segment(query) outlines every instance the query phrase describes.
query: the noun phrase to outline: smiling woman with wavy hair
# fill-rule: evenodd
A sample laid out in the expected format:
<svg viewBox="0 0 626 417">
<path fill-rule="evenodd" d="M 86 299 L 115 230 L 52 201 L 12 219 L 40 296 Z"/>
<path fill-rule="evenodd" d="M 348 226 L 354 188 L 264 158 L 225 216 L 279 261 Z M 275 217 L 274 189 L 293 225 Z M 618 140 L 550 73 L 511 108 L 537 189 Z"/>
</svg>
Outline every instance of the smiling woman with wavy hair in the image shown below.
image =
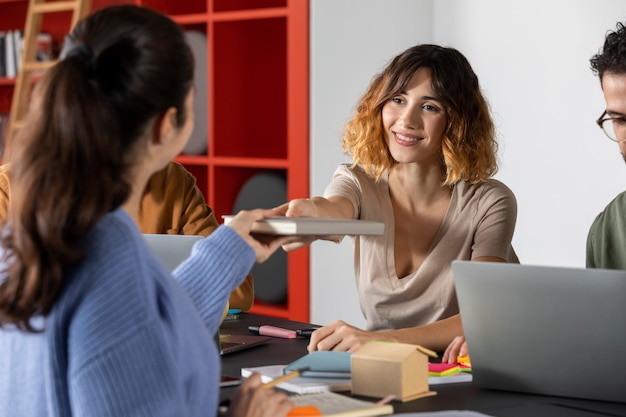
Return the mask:
<svg viewBox="0 0 626 417">
<path fill-rule="evenodd" d="M 394 58 L 381 73 L 375 76 L 357 105 L 355 113 L 344 129 L 343 149 L 353 162 L 339 166 L 322 197 L 293 200 L 275 209 L 276 214 L 291 216 L 328 217 L 369 220 L 385 223 L 383 236 L 354 236 L 354 266 L 361 309 L 367 322 L 367 330 L 362 330 L 341 321 L 332 322 L 313 333 L 308 350 L 334 350 L 353 351 L 371 339 L 419 344 L 437 350 L 443 350 L 462 330 L 450 264 L 455 259 L 478 261 L 519 262 L 511 244 L 516 221 L 517 208 L 514 195 L 503 183 L 491 178 L 497 170 L 496 155 L 498 147 L 488 105 L 480 90 L 478 79 L 466 58 L 457 49 L 426 44 L 411 47 Z M 303 239 L 285 246 L 286 250 L 293 250 L 311 242 Z"/>
<path fill-rule="evenodd" d="M 353 158 L 354 164 L 362 166 L 368 173 L 377 178 L 396 163 L 390 153 L 384 138 L 382 122 L 382 109 L 385 103 L 406 88 L 416 70 L 422 68 L 430 69 L 432 76 L 432 88 L 442 105 L 448 117 L 442 144 L 443 162 L 446 173 L 444 184 L 451 185 L 460 180 L 476 183 L 485 181 L 497 172 L 496 155 L 498 147 L 495 136 L 495 131 L 488 104 L 480 90 L 478 79 L 466 58 L 456 50 L 435 45 L 418 45 L 407 50 L 395 58 L 387 68 L 374 78 L 366 92 L 359 101 L 354 118 L 346 125 L 343 141 L 344 151 Z"/>
</svg>

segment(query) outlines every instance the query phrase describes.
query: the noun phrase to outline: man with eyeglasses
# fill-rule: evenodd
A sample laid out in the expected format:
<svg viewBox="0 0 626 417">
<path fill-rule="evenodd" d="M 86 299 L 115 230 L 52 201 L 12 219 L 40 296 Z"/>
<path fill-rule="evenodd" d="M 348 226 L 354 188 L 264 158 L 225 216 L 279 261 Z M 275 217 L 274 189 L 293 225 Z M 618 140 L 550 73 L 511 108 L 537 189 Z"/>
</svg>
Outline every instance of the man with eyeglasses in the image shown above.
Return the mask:
<svg viewBox="0 0 626 417">
<path fill-rule="evenodd" d="M 590 59 L 592 71 L 599 76 L 606 103 L 606 109 L 596 122 L 610 139 L 616 142 L 626 163 L 626 26 L 618 22 L 616 31 L 608 33 L 602 50 Z M 588 268 L 597 268 L 626 270 L 626 191 L 616 197 L 595 219 L 589 231 L 587 242 L 586 264 Z M 454 363 L 459 355 L 464 355 L 468 354 L 468 347 L 463 336 L 457 336 L 444 352 L 442 361 L 446 363 Z"/>
<path fill-rule="evenodd" d="M 610 139 L 617 143 L 626 162 L 626 26 L 619 22 L 616 31 L 607 34 L 603 48 L 599 53 L 592 57 L 590 61 L 593 72 L 599 76 L 607 108 L 596 122 Z M 626 270 L 626 192 L 623 192 L 607 205 L 605 209 L 596 217 L 590 229 L 587 240 L 587 252 L 586 261 L 587 267 L 594 268 L 615 269 Z"/>
</svg>

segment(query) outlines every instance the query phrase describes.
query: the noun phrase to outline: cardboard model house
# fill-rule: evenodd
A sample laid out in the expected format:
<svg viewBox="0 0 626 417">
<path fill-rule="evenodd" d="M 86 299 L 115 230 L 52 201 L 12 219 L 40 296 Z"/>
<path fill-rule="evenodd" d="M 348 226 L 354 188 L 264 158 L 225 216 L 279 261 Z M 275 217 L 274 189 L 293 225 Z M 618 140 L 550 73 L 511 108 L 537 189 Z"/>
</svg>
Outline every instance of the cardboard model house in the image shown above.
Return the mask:
<svg viewBox="0 0 626 417">
<path fill-rule="evenodd" d="M 380 398 L 392 395 L 403 402 L 426 396 L 435 395 L 434 391 L 429 391 L 428 374 L 428 355 L 417 345 L 387 342 L 371 341 L 361 347 L 358 351 L 354 352 L 351 358 L 351 364 L 352 394 Z"/>
</svg>

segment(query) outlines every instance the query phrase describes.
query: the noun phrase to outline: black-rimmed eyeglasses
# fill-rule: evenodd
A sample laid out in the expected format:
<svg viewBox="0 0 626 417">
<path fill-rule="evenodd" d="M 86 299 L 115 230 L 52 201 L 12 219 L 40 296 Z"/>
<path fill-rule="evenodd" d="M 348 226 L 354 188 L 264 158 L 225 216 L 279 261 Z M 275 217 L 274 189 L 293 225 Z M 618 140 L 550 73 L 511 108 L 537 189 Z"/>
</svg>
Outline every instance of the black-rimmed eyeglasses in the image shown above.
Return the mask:
<svg viewBox="0 0 626 417">
<path fill-rule="evenodd" d="M 602 129 L 608 138 L 616 142 L 626 141 L 626 117 L 619 116 L 617 117 L 612 117 L 608 116 L 605 110 L 597 121 L 596 119 L 596 124 Z"/>
</svg>

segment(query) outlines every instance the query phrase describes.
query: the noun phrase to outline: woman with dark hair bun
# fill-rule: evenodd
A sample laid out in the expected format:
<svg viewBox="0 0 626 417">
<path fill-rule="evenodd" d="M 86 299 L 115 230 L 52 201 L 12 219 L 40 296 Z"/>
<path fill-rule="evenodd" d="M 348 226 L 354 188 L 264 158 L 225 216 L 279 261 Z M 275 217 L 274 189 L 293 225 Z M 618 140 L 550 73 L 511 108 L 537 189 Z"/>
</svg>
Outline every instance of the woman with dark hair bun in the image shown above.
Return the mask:
<svg viewBox="0 0 626 417">
<path fill-rule="evenodd" d="M 343 138 L 343 151 L 352 158 L 352 164 L 340 165 L 322 197 L 293 200 L 275 209 L 275 213 L 289 216 L 330 217 L 379 221 L 385 224 L 384 236 L 355 236 L 355 274 L 361 309 L 367 322 L 367 330 L 362 330 L 338 320 L 317 330 L 312 335 L 309 350 L 329 350 L 354 351 L 369 340 L 383 340 L 417 344 L 442 352 L 455 337 L 463 333 L 450 264 L 454 259 L 500 262 L 519 262 L 511 244 L 516 221 L 517 208 L 514 195 L 506 186 L 492 177 L 497 171 L 495 130 L 486 99 L 482 95 L 477 77 L 466 58 L 457 49 L 422 43 L 399 54 L 372 81 L 357 105 L 354 117 L 347 123 Z M 311 242 L 303 240 L 286 245 L 285 249 L 292 250 Z"/>
<path fill-rule="evenodd" d="M 46 73 L 36 85 L 25 124 L 11 141 L 7 153 L 11 166 L 11 197 L 0 241 L 0 416 L 213 416 L 217 414 L 220 370 L 220 358 L 212 336 L 217 330 L 230 293 L 243 281 L 255 261 L 264 262 L 285 240 L 257 241 L 249 234 L 253 221 L 270 216 L 270 210 L 242 211 L 229 223 L 195 244 L 191 257 L 180 267 L 175 281 L 148 248 L 136 224 L 141 195 L 150 177 L 182 150 L 193 128 L 193 58 L 180 27 L 168 18 L 147 8 L 125 5 L 102 9 L 80 22 L 67 39 L 60 61 Z M 262 388 L 260 375 L 253 375 L 233 395 L 229 416 L 283 416 L 294 406 L 285 394 Z"/>
</svg>

